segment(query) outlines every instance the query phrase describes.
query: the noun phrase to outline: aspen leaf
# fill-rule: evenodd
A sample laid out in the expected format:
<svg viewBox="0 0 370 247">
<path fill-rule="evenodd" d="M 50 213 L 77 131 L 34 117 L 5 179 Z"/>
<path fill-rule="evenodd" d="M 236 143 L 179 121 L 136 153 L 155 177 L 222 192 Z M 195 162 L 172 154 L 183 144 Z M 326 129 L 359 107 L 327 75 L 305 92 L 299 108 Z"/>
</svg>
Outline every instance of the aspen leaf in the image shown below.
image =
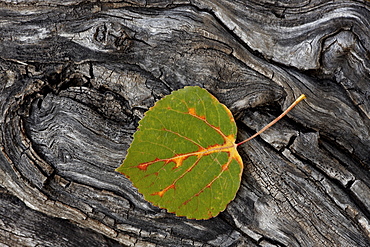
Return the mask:
<svg viewBox="0 0 370 247">
<path fill-rule="evenodd" d="M 234 199 L 240 185 L 243 166 L 242 160 L 237 151 L 237 146 L 254 137 L 253 136 L 239 144 L 235 144 L 237 131 L 235 121 L 229 109 L 221 103 L 205 89 L 195 86 L 178 90 L 160 100 L 146 112 L 144 117 L 139 123 L 138 131 L 134 135 L 134 139 L 129 149 L 126 157 L 122 165 L 115 170 L 127 177 L 144 197 L 149 202 L 179 216 L 185 216 L 192 219 L 208 219 L 217 215 L 224 210 L 229 202 Z"/>
</svg>

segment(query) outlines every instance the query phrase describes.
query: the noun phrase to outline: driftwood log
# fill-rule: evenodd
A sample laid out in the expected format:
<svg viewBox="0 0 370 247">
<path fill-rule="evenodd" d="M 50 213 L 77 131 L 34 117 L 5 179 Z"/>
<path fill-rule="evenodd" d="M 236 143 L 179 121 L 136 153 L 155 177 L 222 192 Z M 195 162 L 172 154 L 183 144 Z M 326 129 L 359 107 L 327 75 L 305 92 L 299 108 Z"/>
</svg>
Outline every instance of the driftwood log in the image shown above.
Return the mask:
<svg viewBox="0 0 370 247">
<path fill-rule="evenodd" d="M 17 0 L 0 2 L 0 246 L 370 246 L 370 2 L 361 0 L 315 1 L 240 1 L 212 0 L 144 1 Z M 241 186 L 236 197 L 220 215 L 209 220 L 198 221 L 175 216 L 148 203 L 124 176 L 113 171 L 123 160 L 139 121 L 154 102 L 173 91 L 188 85 L 197 85 L 207 89 L 231 109 L 237 120 L 240 141 L 250 136 L 278 115 L 302 92 L 308 97 L 275 126 L 239 149 L 245 164 Z"/>
</svg>

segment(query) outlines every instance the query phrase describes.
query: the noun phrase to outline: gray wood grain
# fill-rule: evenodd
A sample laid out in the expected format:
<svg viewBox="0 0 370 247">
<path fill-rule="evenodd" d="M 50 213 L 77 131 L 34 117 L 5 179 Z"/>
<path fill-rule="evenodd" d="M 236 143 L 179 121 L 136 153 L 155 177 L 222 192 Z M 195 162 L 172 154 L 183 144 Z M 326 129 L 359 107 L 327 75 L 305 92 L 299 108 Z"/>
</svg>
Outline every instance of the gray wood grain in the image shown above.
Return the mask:
<svg viewBox="0 0 370 247">
<path fill-rule="evenodd" d="M 0 201 L 0 243 L 9 246 L 55 245 L 64 246 L 361 246 L 370 246 L 370 96 L 370 29 L 370 1 L 297 1 L 293 2 L 249 1 L 93 1 L 50 1 L 24 1 L 0 2 Z M 244 165 L 242 184 L 234 201 L 218 216 L 209 220 L 197 221 L 175 216 L 146 202 L 127 179 L 113 170 L 123 161 L 139 121 L 143 115 L 159 98 L 187 85 L 197 85 L 207 89 L 232 110 L 239 128 L 238 140 L 242 140 L 256 132 L 273 119 L 303 92 L 308 97 L 283 119 L 262 135 L 240 147 Z"/>
</svg>

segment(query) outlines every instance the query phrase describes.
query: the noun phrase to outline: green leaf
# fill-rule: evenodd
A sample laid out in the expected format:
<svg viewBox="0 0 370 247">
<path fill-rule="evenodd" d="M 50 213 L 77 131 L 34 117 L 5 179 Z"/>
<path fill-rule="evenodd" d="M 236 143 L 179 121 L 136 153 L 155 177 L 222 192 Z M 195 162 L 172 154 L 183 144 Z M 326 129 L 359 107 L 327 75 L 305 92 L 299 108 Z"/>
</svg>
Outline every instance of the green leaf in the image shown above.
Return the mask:
<svg viewBox="0 0 370 247">
<path fill-rule="evenodd" d="M 192 219 L 207 219 L 215 216 L 225 209 L 228 203 L 233 200 L 240 185 L 243 166 L 242 160 L 236 149 L 235 141 L 237 132 L 237 128 L 233 117 L 230 111 L 206 90 L 199 87 L 185 87 L 161 99 L 146 113 L 144 118 L 139 123 L 139 130 L 134 134 L 134 138 L 123 164 L 116 170 L 130 179 L 135 187 L 144 195 L 145 199 L 162 208 L 179 216 L 185 216 Z"/>
<path fill-rule="evenodd" d="M 178 215 L 193 219 L 207 219 L 215 216 L 225 209 L 228 203 L 233 200 L 240 185 L 243 166 L 242 160 L 236 148 L 240 145 L 254 138 L 281 119 L 301 101 L 307 97 L 303 94 L 295 101 L 279 116 L 255 134 L 242 142 L 235 144 L 237 129 L 234 119 L 230 111 L 206 90 L 199 87 L 187 87 L 183 89 L 176 91 L 157 102 L 145 115 L 139 123 L 139 129 L 134 135 L 134 140 L 122 165 L 115 170 L 130 179 L 147 200 L 158 206 Z"/>
</svg>

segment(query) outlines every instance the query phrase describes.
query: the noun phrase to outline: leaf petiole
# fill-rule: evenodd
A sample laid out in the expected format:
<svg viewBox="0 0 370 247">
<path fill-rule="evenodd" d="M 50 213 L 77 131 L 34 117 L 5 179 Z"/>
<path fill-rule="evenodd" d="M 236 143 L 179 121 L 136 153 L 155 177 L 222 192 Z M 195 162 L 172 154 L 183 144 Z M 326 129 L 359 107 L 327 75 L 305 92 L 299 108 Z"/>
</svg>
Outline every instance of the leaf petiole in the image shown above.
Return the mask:
<svg viewBox="0 0 370 247">
<path fill-rule="evenodd" d="M 282 118 L 290 111 L 300 102 L 307 97 L 303 94 L 295 100 L 284 112 L 268 124 L 259 131 L 247 139 L 241 142 L 236 144 L 236 146 L 242 145 L 243 144 L 251 140 L 262 133 L 273 125 L 277 122 Z"/>
</svg>

